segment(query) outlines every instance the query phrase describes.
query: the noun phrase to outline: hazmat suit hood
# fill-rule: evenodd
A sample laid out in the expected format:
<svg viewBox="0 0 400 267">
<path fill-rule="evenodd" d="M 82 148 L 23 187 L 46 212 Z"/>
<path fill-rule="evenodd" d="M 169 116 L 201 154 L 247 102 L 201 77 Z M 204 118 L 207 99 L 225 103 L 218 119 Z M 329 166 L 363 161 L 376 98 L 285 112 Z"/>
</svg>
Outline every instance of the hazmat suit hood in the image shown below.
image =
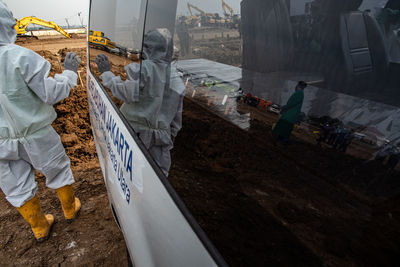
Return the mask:
<svg viewBox="0 0 400 267">
<path fill-rule="evenodd" d="M 173 51 L 173 45 L 170 31 L 164 28 L 148 31 L 145 35 L 143 41 L 143 52 L 145 59 L 139 64 L 135 62 L 128 65 L 125 68 L 128 79 L 123 82 L 120 77 L 116 77 L 111 71 L 106 71 L 100 76 L 103 81 L 103 85 L 111 89 L 113 95 L 124 102 L 120 109 L 122 113 L 139 136 L 145 146 L 166 175 L 168 174 L 171 162 L 169 151 L 173 146 L 171 135 L 175 136 L 181 127 L 181 115 L 183 95 L 185 88 L 176 70 L 171 71 L 170 63 Z M 173 88 L 169 88 L 171 79 Z"/>
<path fill-rule="evenodd" d="M 160 28 L 155 30 L 152 30 L 145 34 L 143 44 L 143 51 L 146 57 L 146 59 L 154 61 L 159 61 L 170 62 L 173 48 L 171 35 L 168 29 L 164 28 Z"/>
<path fill-rule="evenodd" d="M 172 58 L 173 50 L 173 44 L 172 40 L 171 35 L 168 29 L 164 28 L 159 28 L 155 30 L 152 30 L 145 34 L 143 44 L 143 52 L 145 56 L 145 61 L 148 60 L 158 64 L 159 69 L 158 71 L 161 76 L 166 71 L 168 71 L 167 68 Z M 136 63 L 132 63 L 125 67 L 126 72 L 129 79 L 134 80 L 139 79 L 140 65 Z"/>
<path fill-rule="evenodd" d="M 143 52 L 145 56 L 145 60 L 142 64 L 147 65 L 146 61 L 150 61 L 156 63 L 158 69 L 157 72 L 159 76 L 169 77 L 169 65 L 172 58 L 173 50 L 173 44 L 170 32 L 167 28 L 159 28 L 155 30 L 152 30 L 145 34 L 143 44 Z M 125 70 L 129 79 L 131 80 L 135 80 L 139 79 L 140 65 L 136 63 L 132 63 L 125 67 Z M 164 83 L 168 86 L 168 80 Z"/>
<path fill-rule="evenodd" d="M 9 44 L 13 44 L 16 40 L 17 35 L 16 31 L 14 27 L 16 24 L 16 22 L 12 13 L 9 9 L 6 4 L 1 1 L 0 2 L 0 46 L 6 45 Z"/>
</svg>

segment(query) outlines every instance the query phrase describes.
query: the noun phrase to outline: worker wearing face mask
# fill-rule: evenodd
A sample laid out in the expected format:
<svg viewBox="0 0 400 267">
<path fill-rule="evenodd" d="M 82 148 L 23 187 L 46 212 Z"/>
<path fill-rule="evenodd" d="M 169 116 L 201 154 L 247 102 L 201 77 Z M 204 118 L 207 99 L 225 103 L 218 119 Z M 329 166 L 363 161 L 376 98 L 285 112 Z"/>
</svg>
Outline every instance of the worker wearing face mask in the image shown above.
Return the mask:
<svg viewBox="0 0 400 267">
<path fill-rule="evenodd" d="M 172 139 L 176 136 L 181 127 L 182 102 L 185 88 L 175 68 L 170 66 L 171 55 L 173 50 L 171 37 L 168 29 L 159 29 L 150 31 L 144 36 L 143 49 L 146 59 L 142 61 L 141 67 L 138 63 L 132 63 L 125 67 L 127 75 L 127 81 L 122 81 L 120 77 L 113 74 L 107 56 L 103 55 L 99 55 L 95 60 L 99 70 L 102 73 L 100 77 L 106 87 L 110 88 L 113 95 L 124 102 L 121 108 L 121 111 L 127 119 L 166 176 L 167 175 L 171 164 L 170 151 L 174 145 Z"/>
<path fill-rule="evenodd" d="M 17 36 L 14 26 L 16 22 L 11 12 L 5 4 L 0 1 L 0 138 L 0 187 L 7 199 L 20 213 L 30 225 L 34 235 L 38 241 L 44 241 L 49 235 L 54 218 L 51 214 L 43 215 L 37 196 L 37 186 L 34 173 L 35 168 L 46 177 L 46 186 L 56 190 L 61 203 L 65 218 L 69 221 L 73 220 L 77 215 L 81 205 L 79 199 L 75 198 L 72 186 L 74 179 L 70 167 L 70 161 L 61 142 L 60 138 L 51 125 L 57 115 L 52 105 L 67 97 L 71 90 L 77 83 L 77 71 L 80 59 L 73 53 L 67 54 L 64 63 L 65 71 L 61 74 L 57 74 L 54 78 L 48 77 L 51 67 L 50 63 L 32 51 L 14 44 Z"/>
</svg>

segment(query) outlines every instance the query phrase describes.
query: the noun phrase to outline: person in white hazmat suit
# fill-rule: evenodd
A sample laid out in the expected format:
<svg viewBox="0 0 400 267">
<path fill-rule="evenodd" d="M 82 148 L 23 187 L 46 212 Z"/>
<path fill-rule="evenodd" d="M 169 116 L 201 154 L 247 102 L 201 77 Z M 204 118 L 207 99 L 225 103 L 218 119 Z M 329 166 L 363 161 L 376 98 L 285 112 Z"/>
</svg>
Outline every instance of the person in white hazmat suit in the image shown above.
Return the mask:
<svg viewBox="0 0 400 267">
<path fill-rule="evenodd" d="M 111 90 L 113 95 L 124 102 L 120 110 L 127 119 L 165 175 L 167 176 L 171 165 L 170 151 L 173 147 L 173 140 L 181 128 L 182 122 L 182 112 L 185 87 L 175 67 L 170 64 L 173 48 L 170 32 L 166 29 L 158 29 L 150 31 L 144 36 L 143 49 L 146 59 L 142 61 L 141 68 L 138 63 L 132 63 L 126 66 L 127 80 L 123 82 L 120 77 L 113 74 L 107 56 L 103 55 L 98 55 L 95 61 L 101 74 L 103 85 Z"/>
<path fill-rule="evenodd" d="M 36 239 L 42 241 L 48 238 L 54 218 L 51 214 L 44 215 L 36 195 L 37 189 L 34 173 L 34 168 L 46 176 L 46 186 L 56 190 L 66 219 L 70 221 L 76 217 L 81 205 L 79 199 L 75 198 L 72 186 L 74 179 L 70 167 L 70 161 L 66 154 L 60 138 L 51 125 L 57 115 L 52 105 L 67 97 L 71 90 L 77 83 L 77 71 L 79 64 L 79 58 L 73 53 L 67 54 L 64 64 L 66 70 L 61 74 L 55 75 L 55 78 L 48 77 L 51 67 L 50 63 L 40 56 L 32 51 L 14 44 L 17 35 L 14 27 L 16 23 L 12 13 L 4 3 L 0 1 L 0 187 L 9 202 L 16 207 L 25 220 L 29 223 Z"/>
</svg>

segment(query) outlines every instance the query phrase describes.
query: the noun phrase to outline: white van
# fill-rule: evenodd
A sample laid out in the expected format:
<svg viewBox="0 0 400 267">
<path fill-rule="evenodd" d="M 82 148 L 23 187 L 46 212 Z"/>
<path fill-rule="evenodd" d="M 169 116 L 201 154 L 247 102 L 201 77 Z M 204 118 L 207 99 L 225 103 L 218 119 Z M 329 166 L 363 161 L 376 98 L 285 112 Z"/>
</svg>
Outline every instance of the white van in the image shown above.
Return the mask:
<svg viewBox="0 0 400 267">
<path fill-rule="evenodd" d="M 122 232 L 133 264 L 137 266 L 214 266 L 241 265 L 245 262 L 264 266 L 273 263 L 313 266 L 324 261 L 323 255 L 332 253 L 307 241 L 308 237 L 319 240 L 324 233 L 318 233 L 321 227 L 301 236 L 275 211 L 272 216 L 266 206 L 277 191 L 269 192 L 263 188 L 270 179 L 278 176 L 299 179 L 304 173 L 316 179 L 326 179 L 321 176 L 313 177 L 320 170 L 310 171 L 315 166 L 302 158 L 297 162 L 287 149 L 268 145 L 268 134 L 282 112 L 290 109 L 289 103 L 299 81 L 303 81 L 309 85 L 304 91 L 302 110 L 308 117 L 318 119 L 325 116 L 337 119 L 344 125 L 360 125 L 357 134 L 362 135 L 363 129 L 370 128 L 391 141 L 400 132 L 399 91 L 399 63 L 391 61 L 387 43 L 394 38 L 392 32 L 384 32 L 382 28 L 393 30 L 393 25 L 380 25 L 374 15 L 365 10 L 360 10 L 362 1 L 326 0 L 319 1 L 253 0 L 206 1 L 200 0 L 175 0 L 90 0 L 89 31 L 101 32 L 117 45 L 115 49 L 106 51 L 88 42 L 88 95 L 92 128 L 98 154 L 113 213 Z M 282 238 L 292 239 L 295 246 L 286 248 L 279 238 L 269 240 L 266 230 L 273 226 L 262 223 L 235 228 L 235 231 L 255 231 L 275 249 L 252 249 L 252 240 L 235 239 L 236 232 L 226 234 L 233 243 L 220 239 L 217 243 L 212 231 L 205 233 L 184 203 L 168 177 L 169 163 L 165 162 L 175 138 L 170 129 L 171 125 L 161 126 L 160 120 L 168 120 L 171 114 L 165 114 L 166 92 L 172 88 L 174 82 L 184 87 L 186 104 L 197 106 L 206 115 L 201 123 L 192 126 L 188 141 L 197 146 L 199 137 L 202 142 L 193 155 L 202 155 L 200 166 L 192 165 L 184 172 L 191 176 L 190 168 L 223 179 L 225 171 L 233 170 L 247 159 L 239 153 L 225 156 L 225 151 L 242 144 L 239 136 L 259 134 L 258 139 L 249 137 L 245 147 L 262 151 L 257 155 L 261 172 L 249 175 L 254 182 L 245 185 L 235 201 L 245 197 L 250 198 L 260 210 L 282 229 Z M 165 56 L 156 60 L 146 52 L 150 44 L 146 43 L 145 36 L 154 30 L 172 41 L 164 46 Z M 283 110 L 268 109 L 263 105 L 251 106 L 235 95 L 235 91 L 254 96 L 264 103 L 274 103 Z M 154 135 L 149 139 L 143 134 L 144 128 L 154 130 L 161 128 L 170 134 L 161 145 Z M 302 142 L 311 142 L 315 139 L 305 126 L 302 131 L 292 133 Z M 228 130 L 219 132 L 220 136 L 204 137 L 202 126 L 212 133 L 215 127 L 223 127 L 225 122 Z M 282 253 L 272 261 L 264 261 L 258 256 L 270 253 Z M 296 193 L 281 193 L 283 199 L 301 197 Z M 158 157 L 151 146 L 163 147 L 162 157 Z M 229 174 L 229 182 L 241 178 L 243 173 Z M 371 149 L 355 147 L 356 153 L 373 153 Z M 176 173 L 175 155 L 172 159 L 171 176 Z M 106 61 L 103 66 L 97 60 L 99 55 L 105 55 Z M 230 135 L 235 142 L 225 143 L 224 137 Z M 152 72 L 145 63 L 153 59 Z M 353 146 L 363 146 L 361 142 L 349 145 L 350 153 Z M 234 213 L 237 204 L 232 204 L 230 212 Z M 258 168 L 249 167 L 249 171 L 257 172 Z M 290 174 L 298 169 L 299 177 Z M 297 188 L 286 188 L 284 192 L 290 192 Z M 192 188 L 188 187 L 186 193 L 190 196 Z M 228 250 L 237 246 L 244 250 Z M 346 259 L 352 257 L 341 251 Z M 196 116 L 190 122 L 200 121 Z M 286 164 L 275 172 L 282 162 Z M 213 233 L 225 230 L 216 228 Z M 145 119 L 138 121 L 139 114 Z M 218 153 L 212 152 L 222 146 Z M 194 175 L 194 180 L 202 178 Z M 322 182 L 328 186 L 335 184 Z M 274 156 L 267 155 L 271 150 Z M 224 11 L 227 4 L 229 12 Z"/>
</svg>

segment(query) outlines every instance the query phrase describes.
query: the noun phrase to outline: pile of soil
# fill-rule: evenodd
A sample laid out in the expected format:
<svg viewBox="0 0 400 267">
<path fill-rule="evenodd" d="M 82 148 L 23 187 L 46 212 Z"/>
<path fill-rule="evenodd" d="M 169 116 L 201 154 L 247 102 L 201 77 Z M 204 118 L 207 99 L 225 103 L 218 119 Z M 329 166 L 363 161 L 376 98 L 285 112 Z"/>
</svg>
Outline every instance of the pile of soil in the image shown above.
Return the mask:
<svg viewBox="0 0 400 267">
<path fill-rule="evenodd" d="M 88 109 L 86 86 L 86 49 L 82 48 L 83 49 L 71 49 L 73 50 L 63 49 L 58 52 L 58 54 L 61 59 L 62 64 L 66 54 L 70 51 L 75 52 L 81 59 L 81 67 L 79 71 L 78 86 L 71 90 L 70 96 L 54 106 L 58 115 L 58 119 L 53 124 L 53 126 L 60 135 L 62 141 L 71 160 L 72 167 L 85 167 L 85 163 L 95 161 L 97 158 L 95 146 L 90 126 L 90 121 Z M 57 64 L 52 60 L 52 65 Z"/>
<path fill-rule="evenodd" d="M 56 220 L 51 237 L 46 242 L 37 243 L 34 239 L 29 226 L 22 218 L 14 207 L 9 204 L 0 190 L 0 266 L 7 266 L 101 266 L 127 266 L 127 261 L 125 245 L 122 235 L 115 222 L 109 206 L 107 194 L 97 156 L 94 141 L 91 132 L 86 91 L 86 58 L 85 39 L 78 44 L 76 40 L 70 40 L 75 46 L 80 44 L 80 48 L 57 50 L 63 41 L 68 48 L 68 40 L 57 39 L 53 47 L 51 39 L 41 43 L 40 40 L 25 41 L 21 45 L 34 49 L 44 46 L 50 50 L 35 50 L 52 64 L 51 76 L 62 72 L 64 55 L 70 51 L 77 53 L 81 60 L 79 71 L 78 86 L 72 89 L 69 97 L 54 106 L 59 117 L 54 121 L 53 126 L 60 136 L 71 162 L 73 173 L 76 181 L 74 185 L 76 196 L 82 201 L 82 207 L 79 218 L 69 225 L 65 222 L 55 190 L 45 188 L 45 178 L 37 172 L 37 179 L 39 188 L 38 193 L 43 212 L 54 214 Z"/>
</svg>

